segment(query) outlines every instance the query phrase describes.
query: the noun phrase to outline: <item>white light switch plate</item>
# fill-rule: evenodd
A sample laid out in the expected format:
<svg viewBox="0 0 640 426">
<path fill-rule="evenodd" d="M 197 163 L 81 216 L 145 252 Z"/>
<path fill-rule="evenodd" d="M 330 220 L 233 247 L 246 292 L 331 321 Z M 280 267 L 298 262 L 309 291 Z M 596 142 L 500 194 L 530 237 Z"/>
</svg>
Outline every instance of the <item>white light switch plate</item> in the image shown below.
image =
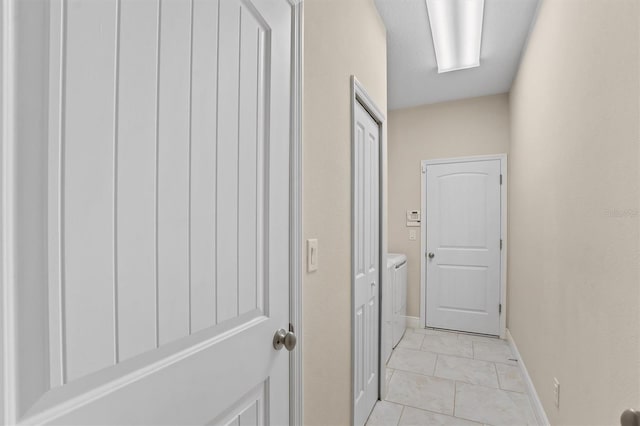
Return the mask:
<svg viewBox="0 0 640 426">
<path fill-rule="evenodd" d="M 318 239 L 307 239 L 307 266 L 308 272 L 312 272 L 317 271 L 318 267 Z"/>
<path fill-rule="evenodd" d="M 413 229 L 409 230 L 409 239 L 410 241 L 414 241 L 417 240 L 417 230 Z"/>
</svg>

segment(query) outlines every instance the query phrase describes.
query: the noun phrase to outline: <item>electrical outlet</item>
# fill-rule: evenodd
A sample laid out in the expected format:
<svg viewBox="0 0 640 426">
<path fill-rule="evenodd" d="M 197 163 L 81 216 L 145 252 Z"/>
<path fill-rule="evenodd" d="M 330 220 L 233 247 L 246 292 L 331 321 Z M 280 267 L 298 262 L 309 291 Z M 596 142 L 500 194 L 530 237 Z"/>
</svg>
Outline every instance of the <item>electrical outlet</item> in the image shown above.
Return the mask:
<svg viewBox="0 0 640 426">
<path fill-rule="evenodd" d="M 554 401 L 557 408 L 559 408 L 560 400 L 560 384 L 557 378 L 554 377 L 553 381 L 554 387 Z"/>
<path fill-rule="evenodd" d="M 412 241 L 416 241 L 417 239 L 417 230 L 413 229 L 409 230 L 409 240 Z"/>
</svg>

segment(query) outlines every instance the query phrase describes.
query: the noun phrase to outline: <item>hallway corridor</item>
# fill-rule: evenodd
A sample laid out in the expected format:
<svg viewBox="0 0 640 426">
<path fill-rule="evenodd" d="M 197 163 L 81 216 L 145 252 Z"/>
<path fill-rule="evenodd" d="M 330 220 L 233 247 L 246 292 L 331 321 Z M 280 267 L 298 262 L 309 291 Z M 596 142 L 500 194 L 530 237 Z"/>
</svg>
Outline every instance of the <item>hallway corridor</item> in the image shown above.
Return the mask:
<svg viewBox="0 0 640 426">
<path fill-rule="evenodd" d="M 426 329 L 408 329 L 404 337 L 393 353 L 387 365 L 387 395 L 384 401 L 378 402 L 367 422 L 367 426 L 426 425 L 444 425 L 469 426 L 482 424 L 513 426 L 537 424 L 530 400 L 516 360 L 507 342 L 499 339 Z"/>
</svg>

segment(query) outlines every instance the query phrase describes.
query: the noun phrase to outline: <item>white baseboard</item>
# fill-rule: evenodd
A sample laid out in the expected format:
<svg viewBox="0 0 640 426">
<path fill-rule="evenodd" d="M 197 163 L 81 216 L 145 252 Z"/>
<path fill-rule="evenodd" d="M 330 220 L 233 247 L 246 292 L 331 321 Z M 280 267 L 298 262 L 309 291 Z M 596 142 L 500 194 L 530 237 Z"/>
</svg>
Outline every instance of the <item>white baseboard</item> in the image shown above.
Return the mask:
<svg viewBox="0 0 640 426">
<path fill-rule="evenodd" d="M 406 323 L 408 328 L 425 328 L 422 326 L 420 326 L 420 319 L 417 317 L 406 316 Z"/>
<path fill-rule="evenodd" d="M 518 363 L 528 391 L 536 418 L 540 426 L 547 426 L 551 425 L 531 379 L 528 372 L 522 357 L 512 336 L 508 328 L 506 331 L 506 337 L 511 347 L 514 354 L 518 360 Z"/>
</svg>

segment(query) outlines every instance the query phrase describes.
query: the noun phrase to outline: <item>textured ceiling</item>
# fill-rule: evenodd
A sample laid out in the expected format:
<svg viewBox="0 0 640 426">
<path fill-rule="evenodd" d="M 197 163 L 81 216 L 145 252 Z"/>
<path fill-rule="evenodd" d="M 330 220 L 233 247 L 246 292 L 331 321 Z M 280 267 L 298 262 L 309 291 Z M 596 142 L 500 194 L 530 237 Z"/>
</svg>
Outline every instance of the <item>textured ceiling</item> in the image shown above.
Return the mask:
<svg viewBox="0 0 640 426">
<path fill-rule="evenodd" d="M 388 81 L 388 109 L 396 109 L 460 99 L 508 92 L 514 79 L 536 12 L 539 0 L 485 0 L 483 34 L 480 61 L 480 67 L 440 74 L 437 73 L 437 67 L 425 0 L 374 0 L 387 29 Z"/>
</svg>

